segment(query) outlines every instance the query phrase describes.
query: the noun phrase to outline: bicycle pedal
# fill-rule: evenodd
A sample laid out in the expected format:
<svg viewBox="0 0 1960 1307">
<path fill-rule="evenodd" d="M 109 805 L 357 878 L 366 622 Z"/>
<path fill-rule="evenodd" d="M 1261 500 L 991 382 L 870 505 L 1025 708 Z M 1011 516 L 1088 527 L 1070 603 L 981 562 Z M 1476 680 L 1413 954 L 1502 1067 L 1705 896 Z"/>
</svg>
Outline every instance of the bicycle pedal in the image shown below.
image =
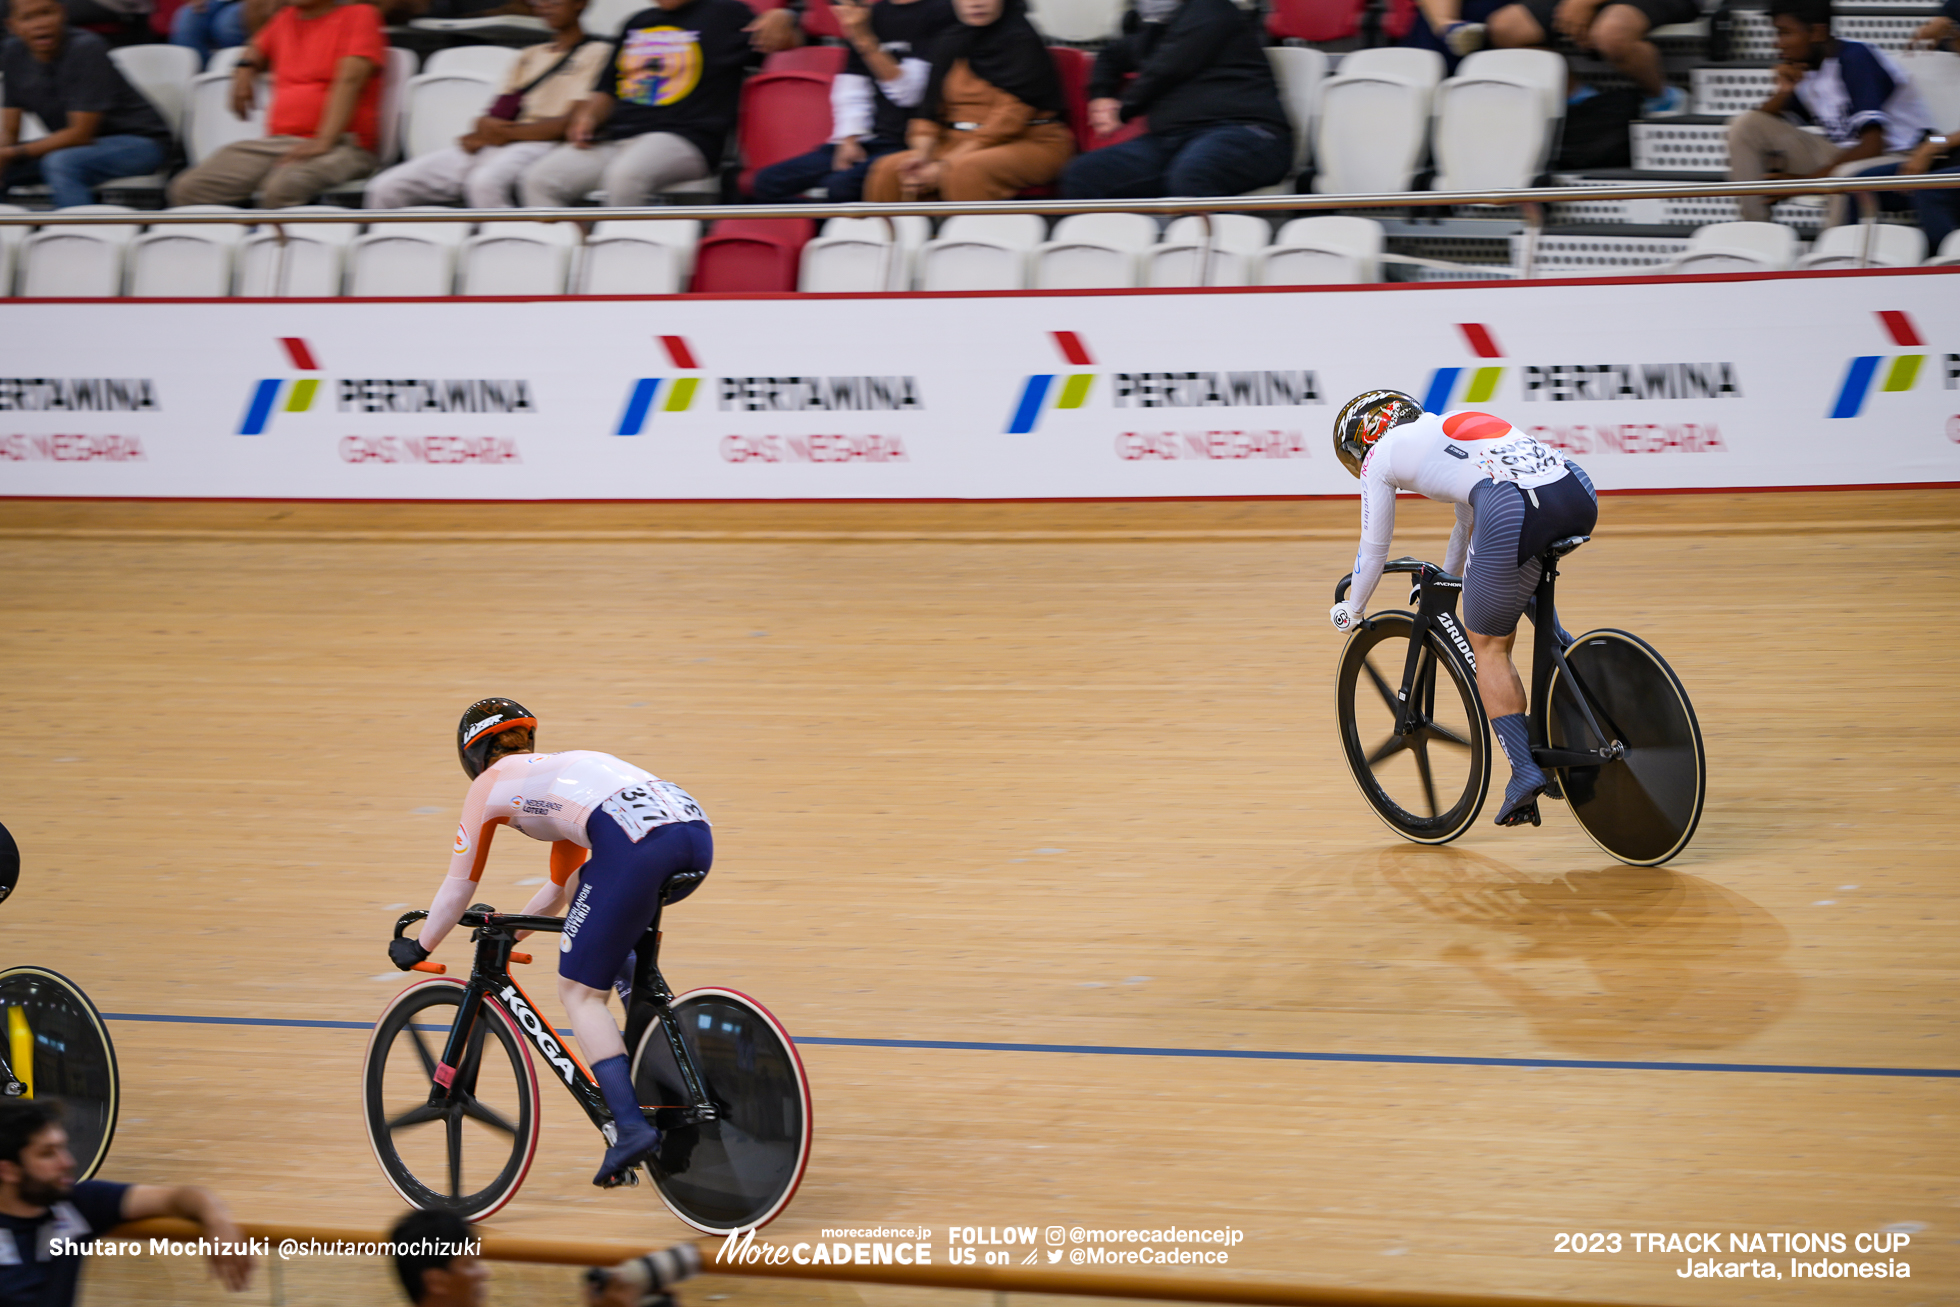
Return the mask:
<svg viewBox="0 0 1960 1307">
<path fill-rule="evenodd" d="M 614 1174 L 606 1178 L 599 1187 L 607 1189 L 638 1186 L 639 1180 L 638 1168 L 634 1167 Z"/>
</svg>

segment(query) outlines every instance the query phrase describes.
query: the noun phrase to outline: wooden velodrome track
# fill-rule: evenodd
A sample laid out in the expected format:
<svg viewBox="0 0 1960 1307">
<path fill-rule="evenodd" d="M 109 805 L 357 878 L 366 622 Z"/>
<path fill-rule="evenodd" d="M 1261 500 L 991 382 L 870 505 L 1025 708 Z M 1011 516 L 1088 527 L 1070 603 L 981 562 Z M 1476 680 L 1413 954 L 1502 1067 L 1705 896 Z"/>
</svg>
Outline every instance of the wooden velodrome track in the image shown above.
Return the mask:
<svg viewBox="0 0 1960 1307">
<path fill-rule="evenodd" d="M 5 914 L 5 960 L 55 966 L 114 1014 L 367 1021 L 402 984 L 383 957 L 390 921 L 440 880 L 462 791 L 451 732 L 467 701 L 507 693 L 542 713 L 545 745 L 617 751 L 687 785 L 716 821 L 715 874 L 668 922 L 667 975 L 752 992 L 801 1037 L 1350 1055 L 1329 1061 L 810 1043 L 817 1135 L 809 1177 L 772 1237 L 883 1223 L 946 1226 L 1239 1227 L 1231 1272 L 1317 1283 L 1684 1303 L 1928 1303 L 1960 1300 L 1956 864 L 1960 491 L 1612 497 L 1560 590 L 1571 629 L 1620 624 L 1655 642 L 1690 687 L 1708 741 L 1712 795 L 1693 846 L 1661 870 L 1613 864 L 1551 803 L 1546 826 L 1422 849 L 1391 837 L 1357 798 L 1329 729 L 1337 638 L 1324 615 L 1355 538 L 1354 504 L 535 506 L 0 503 L 8 735 L 0 791 L 27 866 Z M 361 1030 L 113 1020 L 127 1096 L 107 1178 L 210 1183 L 243 1217 L 379 1228 L 399 1213 L 357 1119 Z M 1865 1232 L 1909 1230 L 1910 1280 L 1725 1282 L 1678 1278 L 1684 1254 L 1557 1255 L 1558 1232 Z M 648 1192 L 591 1189 L 597 1139 L 547 1082 L 543 1147 L 499 1230 L 667 1242 L 685 1233 Z M 154 1260 L 92 1269 L 90 1304 L 222 1301 L 194 1261 Z M 292 1262 L 242 1301 L 393 1302 L 377 1265 Z M 973 1296 L 717 1278 L 688 1290 L 687 1301 L 978 1302 Z M 507 836 L 493 854 L 483 897 L 514 909 L 543 868 L 542 848 Z M 570 1271 L 501 1269 L 497 1302 L 572 1302 Z M 1443 517 L 1405 500 L 1400 547 L 1439 556 Z M 1542 1062 L 1720 1063 L 1726 1070 L 1618 1069 Z M 528 988 L 562 1025 L 545 966 Z M 1860 1067 L 1948 1071 L 1948 1077 L 1842 1074 Z"/>
</svg>

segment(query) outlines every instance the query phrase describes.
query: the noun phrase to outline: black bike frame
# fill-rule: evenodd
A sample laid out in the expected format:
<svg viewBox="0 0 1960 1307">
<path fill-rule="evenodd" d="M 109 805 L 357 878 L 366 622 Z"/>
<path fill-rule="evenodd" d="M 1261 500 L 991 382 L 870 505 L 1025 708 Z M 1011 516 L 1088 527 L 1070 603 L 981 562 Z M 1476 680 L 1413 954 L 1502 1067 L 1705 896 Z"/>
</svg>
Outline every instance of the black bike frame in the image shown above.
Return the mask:
<svg viewBox="0 0 1960 1307">
<path fill-rule="evenodd" d="M 565 924 L 564 918 L 499 913 L 484 905 L 473 905 L 458 923 L 472 928 L 476 950 L 467 989 L 431 1082 L 429 1106 L 445 1105 L 453 1095 L 458 1071 L 468 1054 L 483 1002 L 494 1002 L 508 1014 L 519 1031 L 562 1082 L 593 1123 L 612 1142 L 614 1118 L 588 1068 L 565 1047 L 509 972 L 517 931 L 559 932 Z M 682 1122 L 711 1121 L 717 1114 L 702 1089 L 700 1079 L 672 1016 L 673 995 L 658 970 L 659 908 L 638 946 L 632 997 L 628 1007 L 627 1052 L 630 1057 L 649 1023 L 659 1020 L 690 1100 L 688 1105 L 656 1105 L 683 1110 Z M 408 925 L 428 917 L 424 910 L 404 914 L 395 925 L 397 939 Z"/>
<path fill-rule="evenodd" d="M 1567 662 L 1555 634 L 1558 629 L 1554 600 L 1558 553 L 1548 549 L 1541 557 L 1542 572 L 1534 596 L 1532 675 L 1527 725 L 1532 757 L 1543 768 L 1595 766 L 1622 758 L 1626 751 L 1620 736 L 1601 728 L 1603 708 Z M 1475 655 L 1455 613 L 1464 580 L 1422 560 L 1406 557 L 1386 563 L 1383 572 L 1415 574 L 1420 590 L 1400 692 L 1394 733 L 1399 737 L 1410 733 L 1421 661 L 1429 653 L 1428 632 L 1437 628 L 1456 649 L 1475 677 Z M 1574 690 L 1573 698 L 1601 749 L 1583 750 L 1550 747 L 1547 727 L 1550 687 L 1554 670 L 1565 677 Z M 1336 585 L 1336 602 L 1345 598 L 1352 580 L 1351 574 Z"/>
</svg>

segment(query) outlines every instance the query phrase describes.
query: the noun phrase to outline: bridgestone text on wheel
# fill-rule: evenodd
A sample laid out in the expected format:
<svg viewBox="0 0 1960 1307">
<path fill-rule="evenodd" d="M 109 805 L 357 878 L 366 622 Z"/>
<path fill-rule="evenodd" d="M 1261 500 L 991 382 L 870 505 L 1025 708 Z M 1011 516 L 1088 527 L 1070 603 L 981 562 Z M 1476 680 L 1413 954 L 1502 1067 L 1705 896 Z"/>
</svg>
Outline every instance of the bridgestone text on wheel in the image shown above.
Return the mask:
<svg viewBox="0 0 1960 1307">
<path fill-rule="evenodd" d="M 1419 664 L 1412 697 L 1411 732 L 1395 735 L 1398 703 L 1414 621 L 1408 612 L 1389 611 L 1370 615 L 1367 626 L 1349 635 L 1337 676 L 1337 718 L 1345 756 L 1360 792 L 1382 820 L 1402 838 L 1425 844 L 1442 844 L 1458 838 L 1475 820 L 1487 796 L 1491 767 L 1487 722 L 1468 662 L 1445 644 L 1443 634 L 1432 626 Z"/>
<path fill-rule="evenodd" d="M 634 1055 L 633 1079 L 642 1106 L 665 1135 L 649 1169 L 663 1201 L 678 1218 L 703 1233 L 722 1234 L 764 1225 L 788 1206 L 807 1165 L 811 1141 L 811 1102 L 807 1080 L 791 1040 L 772 1016 L 755 1001 L 730 989 L 702 988 L 683 994 L 673 1002 L 674 1019 L 718 1119 L 703 1123 L 684 1123 L 681 1110 L 689 1100 L 660 1022 L 651 1023 Z"/>
<path fill-rule="evenodd" d="M 468 987 L 458 979 L 434 979 L 410 987 L 395 998 L 378 1020 L 364 1063 L 363 1092 L 364 1115 L 371 1144 L 389 1182 L 406 1201 L 417 1208 L 451 1211 L 469 1220 L 483 1219 L 503 1206 L 521 1185 L 536 1151 L 540 1128 L 539 1089 L 528 1048 L 506 1013 L 489 998 L 482 1003 L 448 1101 L 431 1101 L 432 1078 Z"/>
<path fill-rule="evenodd" d="M 1602 729 L 1628 747 L 1624 759 L 1596 766 L 1558 768 L 1560 784 L 1577 822 L 1602 850 L 1631 865 L 1652 866 L 1667 862 L 1685 847 L 1697 827 L 1706 794 L 1706 763 L 1698 723 L 1684 688 L 1662 657 L 1641 639 L 1621 630 L 1602 629 L 1582 635 L 1564 652 L 1568 665 L 1589 693 L 1588 702 Z M 1548 699 L 1547 739 L 1552 747 L 1592 749 L 1606 742 L 1594 740 L 1574 697 L 1572 680 L 1555 670 Z"/>
</svg>

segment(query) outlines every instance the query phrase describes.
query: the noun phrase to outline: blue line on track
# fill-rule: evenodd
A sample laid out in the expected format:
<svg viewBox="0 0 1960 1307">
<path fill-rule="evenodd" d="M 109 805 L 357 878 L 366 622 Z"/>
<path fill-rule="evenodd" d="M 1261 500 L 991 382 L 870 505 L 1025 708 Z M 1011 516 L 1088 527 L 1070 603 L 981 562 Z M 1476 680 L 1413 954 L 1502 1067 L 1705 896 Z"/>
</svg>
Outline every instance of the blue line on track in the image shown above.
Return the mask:
<svg viewBox="0 0 1960 1307">
<path fill-rule="evenodd" d="M 1537 1068 L 1943 1078 L 1960 1078 L 1960 1069 L 1796 1065 L 1414 1055 L 1049 1044 L 1011 1042 L 808 1037 L 794 1038 L 797 1045 L 964 1051 L 1032 1052 L 1111 1056 L 1196 1058 L 1371 1064 L 1393 1064 Z M 102 1013 L 105 1020 L 371 1030 L 372 1022 L 154 1014 Z M 446 1031 L 447 1025 L 416 1025 L 416 1030 Z M 571 1036 L 571 1030 L 558 1030 L 560 1035 Z"/>
</svg>

